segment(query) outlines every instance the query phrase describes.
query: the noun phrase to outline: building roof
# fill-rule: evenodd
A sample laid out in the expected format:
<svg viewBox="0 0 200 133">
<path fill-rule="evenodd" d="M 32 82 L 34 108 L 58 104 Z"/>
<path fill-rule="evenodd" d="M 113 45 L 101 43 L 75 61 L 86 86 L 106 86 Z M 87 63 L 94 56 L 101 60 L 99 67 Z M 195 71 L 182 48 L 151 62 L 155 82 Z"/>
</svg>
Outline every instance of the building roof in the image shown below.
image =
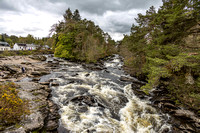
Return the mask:
<svg viewBox="0 0 200 133">
<path fill-rule="evenodd" d="M 36 45 L 34 44 L 26 44 L 27 47 L 36 47 Z"/>
<path fill-rule="evenodd" d="M 42 46 L 44 47 L 47 48 L 51 48 L 47 45 Z"/>
<path fill-rule="evenodd" d="M 19 46 L 26 47 L 26 44 L 20 43 L 16 44 Z"/>
<path fill-rule="evenodd" d="M 32 43 L 33 44 L 26 44 L 27 47 L 38 47 L 36 45 Z"/>
<path fill-rule="evenodd" d="M 0 46 L 9 47 L 11 46 L 6 42 L 0 42 Z"/>
</svg>

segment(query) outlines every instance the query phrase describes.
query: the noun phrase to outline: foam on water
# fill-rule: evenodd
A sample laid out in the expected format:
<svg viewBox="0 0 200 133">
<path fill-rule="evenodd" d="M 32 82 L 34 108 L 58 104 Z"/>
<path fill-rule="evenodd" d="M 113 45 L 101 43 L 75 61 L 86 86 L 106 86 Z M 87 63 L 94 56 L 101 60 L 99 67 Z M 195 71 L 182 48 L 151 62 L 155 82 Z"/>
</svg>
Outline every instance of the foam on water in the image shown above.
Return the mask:
<svg viewBox="0 0 200 133">
<path fill-rule="evenodd" d="M 61 126 L 72 132 L 90 132 L 106 133 L 104 132 L 113 133 L 135 133 L 133 132 L 142 133 L 154 133 L 161 132 L 168 127 L 169 131 L 171 127 L 163 117 L 164 115 L 157 112 L 155 108 L 151 107 L 149 102 L 140 99 L 134 94 L 132 90 L 131 83 L 127 82 L 123 82 L 118 79 L 122 76 L 130 76 L 125 74 L 121 69 L 122 63 L 117 55 L 110 61 L 106 61 L 104 64 L 108 71 L 90 71 L 86 70 L 80 65 L 75 64 L 66 62 L 64 66 L 60 69 L 62 76 L 54 78 L 54 81 L 59 82 L 60 86 L 56 87 L 52 87 L 53 100 L 61 107 L 60 110 L 61 119 L 60 120 Z M 94 103 L 90 103 L 91 100 Z"/>
</svg>

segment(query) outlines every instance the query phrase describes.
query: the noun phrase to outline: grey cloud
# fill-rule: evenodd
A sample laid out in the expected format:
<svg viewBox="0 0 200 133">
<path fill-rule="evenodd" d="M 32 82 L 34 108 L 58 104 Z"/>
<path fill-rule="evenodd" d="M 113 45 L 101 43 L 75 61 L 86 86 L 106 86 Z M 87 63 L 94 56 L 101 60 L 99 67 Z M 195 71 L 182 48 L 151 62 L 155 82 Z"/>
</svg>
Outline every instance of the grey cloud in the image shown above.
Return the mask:
<svg viewBox="0 0 200 133">
<path fill-rule="evenodd" d="M 111 22 L 112 26 L 111 24 L 111 30 L 107 32 L 112 32 L 123 33 L 127 33 L 125 32 L 130 31 L 130 25 L 128 24 L 113 22 Z"/>
<path fill-rule="evenodd" d="M 65 3 L 70 7 L 74 9 L 77 8 L 81 11 L 85 11 L 90 13 L 102 15 L 104 13 L 109 10 L 110 11 L 126 11 L 132 9 L 146 9 L 149 7 L 153 5 L 160 5 L 161 1 L 162 0 L 83 0 L 67 0 L 69 1 L 63 0 L 49 0 L 49 2 L 54 3 L 61 2 Z"/>
<path fill-rule="evenodd" d="M 105 32 L 116 34 L 120 34 L 129 33 L 131 26 L 134 22 L 134 18 L 137 16 L 135 15 L 141 12 L 139 11 L 146 11 L 149 7 L 153 5 L 157 7 L 162 4 L 162 0 L 0 0 L 0 13 L 7 14 L 3 17 L 9 17 L 8 11 L 13 14 L 18 14 L 18 16 L 22 16 L 26 13 L 27 14 L 35 14 L 34 10 L 35 11 L 40 11 L 45 14 L 50 14 L 55 17 L 62 16 L 67 8 L 71 8 L 72 11 L 76 9 L 80 11 L 82 18 L 90 19 L 100 26 Z M 39 28 L 33 27 L 32 28 L 30 24 L 30 28 L 24 27 L 19 31 L 14 30 L 12 31 L 6 31 L 19 34 L 26 34 L 44 30 L 41 26 L 39 30 Z M 2 26 L 7 27 L 6 22 L 4 22 L 4 18 L 0 17 L 0 23 L 4 25 L 0 25 L 0 30 L 5 31 L 9 28 L 3 29 L 2 30 Z M 40 25 L 40 20 L 34 22 Z M 39 15 L 39 13 L 37 12 L 35 15 Z M 111 14 L 107 13 L 111 11 Z"/>
<path fill-rule="evenodd" d="M 145 9 L 145 10 L 152 5 L 160 5 L 161 1 L 162 0 L 83 0 L 35 0 L 0 0 L 0 10 L 15 11 L 21 12 L 25 12 L 31 7 L 32 7 L 39 10 L 44 10 L 52 13 L 63 14 L 65 10 L 69 7 L 73 9 L 71 10 L 78 9 L 82 12 L 82 11 L 94 14 L 101 15 L 107 11 L 127 11 L 131 9 Z"/>
<path fill-rule="evenodd" d="M 9 2 L 5 0 L 1 0 L 0 3 L 0 12 L 1 10 L 6 11 L 17 11 L 17 9 L 13 6 L 14 2 L 13 4 L 11 3 L 7 3 Z"/>
</svg>

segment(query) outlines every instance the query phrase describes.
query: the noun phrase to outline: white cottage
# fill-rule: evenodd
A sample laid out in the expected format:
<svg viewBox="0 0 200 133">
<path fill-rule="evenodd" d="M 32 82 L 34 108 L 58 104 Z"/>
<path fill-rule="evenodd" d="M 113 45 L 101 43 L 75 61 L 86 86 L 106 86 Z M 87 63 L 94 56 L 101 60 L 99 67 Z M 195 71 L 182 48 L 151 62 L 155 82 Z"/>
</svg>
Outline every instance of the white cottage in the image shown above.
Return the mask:
<svg viewBox="0 0 200 133">
<path fill-rule="evenodd" d="M 15 43 L 13 47 L 13 50 L 27 50 L 26 47 L 27 47 L 26 44 L 20 43 Z"/>
<path fill-rule="evenodd" d="M 9 44 L 6 42 L 0 42 L 0 51 L 4 51 L 9 50 L 11 49 Z"/>
</svg>

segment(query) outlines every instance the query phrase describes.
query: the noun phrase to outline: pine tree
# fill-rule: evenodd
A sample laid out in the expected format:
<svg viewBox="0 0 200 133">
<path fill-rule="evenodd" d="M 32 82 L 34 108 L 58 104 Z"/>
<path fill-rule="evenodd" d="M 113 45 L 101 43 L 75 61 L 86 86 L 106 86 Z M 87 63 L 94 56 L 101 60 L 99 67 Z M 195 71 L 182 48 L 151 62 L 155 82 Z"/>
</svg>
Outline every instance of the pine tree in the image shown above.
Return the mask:
<svg viewBox="0 0 200 133">
<path fill-rule="evenodd" d="M 76 21 L 80 21 L 81 19 L 81 17 L 79 13 L 78 9 L 76 9 L 73 14 L 73 15 L 72 19 Z"/>
<path fill-rule="evenodd" d="M 63 16 L 65 21 L 67 22 L 67 21 L 72 19 L 73 15 L 70 8 L 68 8 L 65 12 L 65 14 Z"/>
</svg>

